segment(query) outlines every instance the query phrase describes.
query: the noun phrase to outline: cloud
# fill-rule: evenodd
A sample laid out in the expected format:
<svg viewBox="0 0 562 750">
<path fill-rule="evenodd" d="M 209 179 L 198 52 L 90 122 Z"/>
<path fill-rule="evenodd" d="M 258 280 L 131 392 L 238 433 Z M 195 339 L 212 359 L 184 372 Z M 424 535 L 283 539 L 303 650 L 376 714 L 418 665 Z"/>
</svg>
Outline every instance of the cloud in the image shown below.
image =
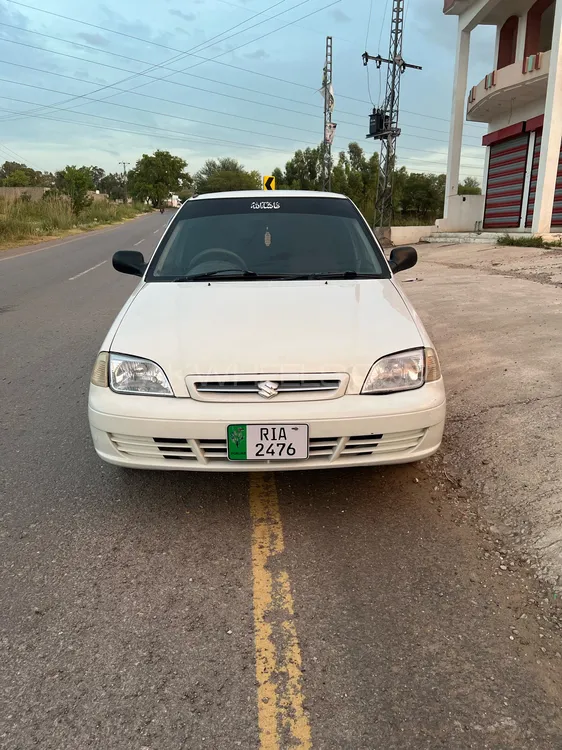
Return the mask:
<svg viewBox="0 0 562 750">
<path fill-rule="evenodd" d="M 243 56 L 248 59 L 255 60 L 261 60 L 271 57 L 264 49 L 258 49 L 253 52 L 247 53 L 246 52 Z"/>
<path fill-rule="evenodd" d="M 178 9 L 170 9 L 169 12 L 171 15 L 176 16 L 182 19 L 187 22 L 193 22 L 196 18 L 196 14 L 190 13 L 186 13 Z"/>
<path fill-rule="evenodd" d="M 94 46 L 104 47 L 108 46 L 108 40 L 102 35 L 97 33 L 85 32 L 80 32 L 77 36 L 81 39 Z"/>
<path fill-rule="evenodd" d="M 350 22 L 352 19 L 340 9 L 334 9 L 331 14 L 335 21 L 343 23 Z"/>
</svg>

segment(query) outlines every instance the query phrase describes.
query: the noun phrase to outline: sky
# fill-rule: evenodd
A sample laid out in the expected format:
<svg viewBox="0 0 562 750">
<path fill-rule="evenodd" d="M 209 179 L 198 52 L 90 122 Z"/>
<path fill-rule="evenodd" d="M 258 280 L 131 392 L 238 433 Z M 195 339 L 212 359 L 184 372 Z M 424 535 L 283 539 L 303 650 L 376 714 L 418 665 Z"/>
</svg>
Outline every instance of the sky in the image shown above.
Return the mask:
<svg viewBox="0 0 562 750">
<path fill-rule="evenodd" d="M 333 150 L 344 150 L 350 141 L 358 141 L 369 155 L 380 146 L 366 137 L 369 113 L 384 92 L 385 71 L 363 66 L 361 53 L 388 55 L 391 0 L 149 0 L 122 0 L 119 4 L 96 0 L 77 4 L 74 0 L 0 0 L 0 160 L 21 161 L 41 171 L 55 171 L 69 164 L 97 165 L 109 172 L 121 171 L 123 161 L 132 166 L 141 155 L 163 148 L 187 160 L 189 172 L 195 173 L 207 159 L 230 156 L 265 175 L 284 165 L 296 149 L 317 145 L 323 138 L 323 99 L 320 93 L 327 35 L 333 38 L 334 121 L 338 124 Z M 445 172 L 454 67 L 456 19 L 442 15 L 442 0 L 406 0 L 403 59 L 423 67 L 423 71 L 409 70 L 402 77 L 401 112 L 397 162 L 411 171 L 440 173 Z M 472 33 L 469 85 L 474 85 L 493 69 L 494 29 L 483 27 Z M 485 125 L 466 123 L 461 176 L 482 177 L 484 156 L 481 140 Z"/>
</svg>

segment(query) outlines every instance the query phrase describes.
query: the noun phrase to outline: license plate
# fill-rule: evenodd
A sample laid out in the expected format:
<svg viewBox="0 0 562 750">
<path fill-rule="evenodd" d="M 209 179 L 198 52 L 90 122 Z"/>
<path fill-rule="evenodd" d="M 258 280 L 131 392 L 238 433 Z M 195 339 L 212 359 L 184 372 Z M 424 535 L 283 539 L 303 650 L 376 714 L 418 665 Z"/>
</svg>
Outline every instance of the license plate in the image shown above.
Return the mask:
<svg viewBox="0 0 562 750">
<path fill-rule="evenodd" d="M 256 460 L 291 460 L 308 458 L 308 425 L 302 424 L 254 424 L 250 425 L 230 425 L 227 429 L 228 458 L 233 461 Z"/>
</svg>

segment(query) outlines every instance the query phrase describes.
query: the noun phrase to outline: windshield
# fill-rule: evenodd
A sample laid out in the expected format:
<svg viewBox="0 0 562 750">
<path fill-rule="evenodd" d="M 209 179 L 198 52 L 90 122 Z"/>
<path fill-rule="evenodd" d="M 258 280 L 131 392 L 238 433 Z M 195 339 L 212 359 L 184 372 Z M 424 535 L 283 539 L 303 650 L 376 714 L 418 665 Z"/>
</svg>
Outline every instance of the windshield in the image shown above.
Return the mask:
<svg viewBox="0 0 562 750">
<path fill-rule="evenodd" d="M 336 198 L 294 197 L 262 200 L 251 197 L 193 200 L 184 205 L 168 229 L 147 273 L 146 281 L 200 280 L 209 277 L 219 281 L 240 277 L 250 281 L 261 278 L 360 277 L 390 278 L 390 273 L 381 252 L 358 211 L 350 201 Z"/>
</svg>

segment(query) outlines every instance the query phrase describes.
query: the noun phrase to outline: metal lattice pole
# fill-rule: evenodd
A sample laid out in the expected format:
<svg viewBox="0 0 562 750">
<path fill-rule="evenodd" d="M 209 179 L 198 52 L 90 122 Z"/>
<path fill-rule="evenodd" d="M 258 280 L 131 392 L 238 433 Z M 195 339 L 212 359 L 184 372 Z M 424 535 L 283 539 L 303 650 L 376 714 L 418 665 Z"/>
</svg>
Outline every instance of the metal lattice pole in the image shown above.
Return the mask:
<svg viewBox="0 0 562 750">
<path fill-rule="evenodd" d="M 388 64 L 384 105 L 381 109 L 374 109 L 369 136 L 381 140 L 381 148 L 379 168 L 380 174 L 377 184 L 374 218 L 374 226 L 384 230 L 390 227 L 392 218 L 393 180 L 395 166 L 397 138 L 400 134 L 399 121 L 400 86 L 402 73 L 408 68 L 421 69 L 421 67 L 405 63 L 402 56 L 404 15 L 404 0 L 393 0 L 389 55 L 387 59 L 378 55 L 374 57 L 365 52 L 362 60 L 366 66 L 370 60 L 374 60 L 379 69 L 383 63 Z"/>
<path fill-rule="evenodd" d="M 323 76 L 324 110 L 324 127 L 323 142 L 322 165 L 322 187 L 323 191 L 331 191 L 332 167 L 332 118 L 333 104 L 331 100 L 332 93 L 332 37 L 327 37 L 326 42 L 326 55 Z"/>
<path fill-rule="evenodd" d="M 404 9 L 404 0 L 394 0 L 393 5 L 389 53 L 389 59 L 393 61 L 388 67 L 384 108 L 389 116 L 390 133 L 381 141 L 381 160 L 382 182 L 377 196 L 375 212 L 379 213 L 381 229 L 391 227 L 392 213 L 393 185 L 393 175 L 395 164 L 396 144 L 397 138 L 400 132 L 398 128 L 401 73 L 400 69 L 403 63 L 402 51 Z"/>
</svg>

